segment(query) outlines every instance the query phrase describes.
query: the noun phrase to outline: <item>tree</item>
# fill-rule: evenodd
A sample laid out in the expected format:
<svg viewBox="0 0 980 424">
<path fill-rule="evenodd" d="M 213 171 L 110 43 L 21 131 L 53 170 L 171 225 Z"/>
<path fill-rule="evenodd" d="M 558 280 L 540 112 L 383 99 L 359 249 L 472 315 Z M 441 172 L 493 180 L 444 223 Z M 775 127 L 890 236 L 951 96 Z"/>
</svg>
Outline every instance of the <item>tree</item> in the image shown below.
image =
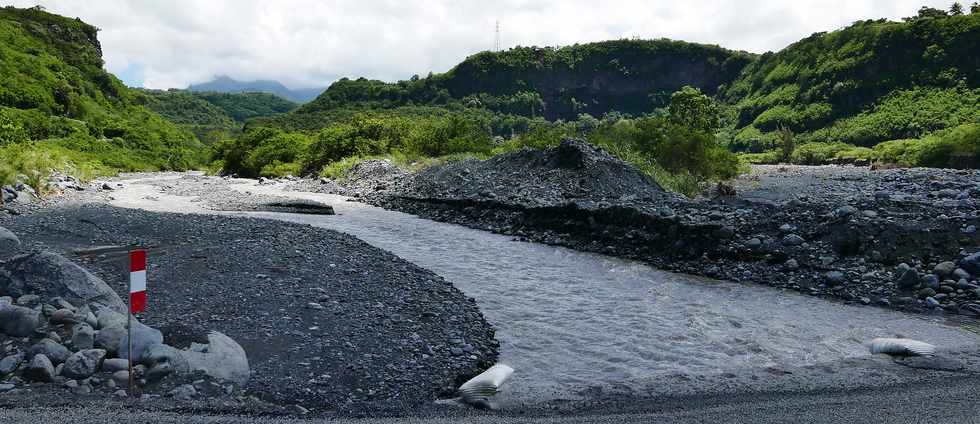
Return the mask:
<svg viewBox="0 0 980 424">
<path fill-rule="evenodd" d="M 780 126 L 777 133 L 781 143 L 781 162 L 788 163 L 795 149 L 795 135 L 787 126 Z"/>
<path fill-rule="evenodd" d="M 958 2 L 954 2 L 950 7 L 949 11 L 950 15 L 959 16 L 957 15 L 962 15 L 964 10 L 962 5 Z"/>
<path fill-rule="evenodd" d="M 975 14 L 980 13 L 980 3 L 976 2 L 973 2 L 970 8 L 971 14 Z"/>
<path fill-rule="evenodd" d="M 682 89 L 672 94 L 669 107 L 669 116 L 672 123 L 687 127 L 693 130 L 711 133 L 718 127 L 720 120 L 720 114 L 718 108 L 713 99 L 701 93 L 699 89 L 685 85 Z"/>
<path fill-rule="evenodd" d="M 943 10 L 935 8 L 923 6 L 918 10 L 917 18 L 943 18 L 948 16 L 947 12 Z"/>
</svg>

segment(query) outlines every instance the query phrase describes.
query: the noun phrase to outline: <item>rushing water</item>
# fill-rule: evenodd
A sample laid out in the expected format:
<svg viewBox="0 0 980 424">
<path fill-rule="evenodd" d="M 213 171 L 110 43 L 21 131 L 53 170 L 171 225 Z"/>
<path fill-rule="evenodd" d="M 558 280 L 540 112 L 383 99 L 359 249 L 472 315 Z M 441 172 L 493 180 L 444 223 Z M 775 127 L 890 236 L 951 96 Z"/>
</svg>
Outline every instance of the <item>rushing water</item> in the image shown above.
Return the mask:
<svg viewBox="0 0 980 424">
<path fill-rule="evenodd" d="M 742 285 L 661 271 L 635 262 L 532 243 L 517 242 L 506 236 L 431 221 L 346 200 L 339 196 L 301 193 L 283 193 L 272 186 L 234 185 L 235 190 L 309 198 L 333 205 L 338 216 L 318 216 L 259 212 L 248 215 L 308 224 L 348 233 L 445 277 L 478 302 L 488 321 L 494 325 L 501 343 L 500 360 L 517 370 L 508 390 L 511 398 L 566 398 L 591 385 L 639 389 L 667 375 L 710 375 L 762 367 L 789 368 L 869 355 L 865 343 L 873 337 L 903 335 L 948 348 L 962 348 L 978 343 L 975 334 L 931 320 L 871 307 L 850 306 L 759 286 Z M 150 203 L 142 198 L 153 189 L 134 184 L 116 194 L 115 205 L 165 211 L 205 212 L 187 199 L 153 194 L 161 199 Z"/>
</svg>

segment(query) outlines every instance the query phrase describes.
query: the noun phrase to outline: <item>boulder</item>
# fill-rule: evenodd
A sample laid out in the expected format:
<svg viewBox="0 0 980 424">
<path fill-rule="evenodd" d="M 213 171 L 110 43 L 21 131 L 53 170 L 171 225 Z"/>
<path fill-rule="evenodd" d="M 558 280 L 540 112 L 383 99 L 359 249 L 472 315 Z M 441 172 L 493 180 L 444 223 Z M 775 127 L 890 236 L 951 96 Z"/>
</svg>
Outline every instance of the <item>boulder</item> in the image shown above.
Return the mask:
<svg viewBox="0 0 980 424">
<path fill-rule="evenodd" d="M 175 400 L 182 401 L 188 401 L 192 400 L 197 394 L 197 392 L 193 385 L 188 384 L 184 384 L 176 388 L 169 392 L 169 395 L 173 397 Z"/>
<path fill-rule="evenodd" d="M 189 372 L 190 368 L 188 363 L 181 351 L 168 345 L 161 344 L 157 344 L 145 350 L 140 358 L 140 363 L 144 365 L 148 368 L 146 375 L 147 381 L 158 381 L 173 373 L 182 374 Z"/>
<path fill-rule="evenodd" d="M 980 275 L 980 252 L 977 252 L 964 258 L 960 262 L 960 267 L 964 270 L 973 275 Z"/>
<path fill-rule="evenodd" d="M 900 264 L 896 272 L 897 278 L 896 282 L 899 288 L 904 289 L 913 289 L 918 286 L 921 281 L 918 271 L 914 268 L 912 268 L 905 264 Z"/>
<path fill-rule="evenodd" d="M 4 376 L 12 373 L 17 370 L 25 358 L 25 354 L 23 352 L 19 352 L 5 357 L 0 361 L 0 376 Z"/>
<path fill-rule="evenodd" d="M 101 310 L 96 314 L 97 318 L 97 325 L 99 329 L 101 329 L 116 326 L 120 326 L 125 327 L 127 324 L 127 317 L 123 314 L 117 312 L 107 308 Z"/>
<path fill-rule="evenodd" d="M 110 380 L 114 381 L 117 386 L 122 387 L 127 387 L 129 384 L 129 372 L 126 370 L 121 370 L 113 373 Z M 124 397 L 126 392 L 123 392 Z"/>
<path fill-rule="evenodd" d="M 200 371 L 218 380 L 232 382 L 238 384 L 245 384 L 250 376 L 250 369 L 244 349 L 236 342 L 229 337 L 214 330 L 208 334 L 208 345 L 192 344 L 190 351 L 182 351 L 191 371 Z"/>
<path fill-rule="evenodd" d="M 59 255 L 51 252 L 38 252 L 14 257 L 0 265 L 0 292 L 16 297 L 26 294 L 36 294 L 45 298 L 60 297 L 74 305 L 94 304 L 106 307 L 121 313 L 127 313 L 126 303 L 103 281 L 89 272 Z"/>
<path fill-rule="evenodd" d="M 102 367 L 102 371 L 106 372 L 111 373 L 124 370 L 128 370 L 129 361 L 125 359 L 115 358 L 110 359 L 104 359 Z"/>
<path fill-rule="evenodd" d="M 123 339 L 126 335 L 126 328 L 119 325 L 113 325 L 113 326 L 101 329 L 95 334 L 93 346 L 107 351 L 109 355 L 113 356 L 118 355 L 120 346 Z"/>
<path fill-rule="evenodd" d="M 73 348 L 78 351 L 92 349 L 94 345 L 94 329 L 87 324 L 82 323 L 73 327 L 72 332 L 72 337 L 71 339 Z"/>
<path fill-rule="evenodd" d="M 54 364 L 60 364 L 67 360 L 71 353 L 66 347 L 50 339 L 46 338 L 40 341 L 31 347 L 28 352 L 28 357 L 32 358 L 38 355 L 44 355 L 48 360 Z"/>
<path fill-rule="evenodd" d="M 141 358 L 145 350 L 151 346 L 163 344 L 163 336 L 160 331 L 145 325 L 136 320 L 133 320 L 132 336 L 133 336 L 132 350 L 134 359 Z M 119 358 L 129 359 L 129 333 L 124 333 L 118 345 L 117 350 Z"/>
<path fill-rule="evenodd" d="M 40 312 L 33 309 L 10 304 L 2 303 L 0 306 L 0 332 L 15 337 L 25 337 L 30 335 L 40 326 L 41 322 Z"/>
<path fill-rule="evenodd" d="M 956 263 L 948 261 L 937 264 L 934 270 L 935 274 L 940 277 L 946 277 L 952 274 L 956 267 Z"/>
<path fill-rule="evenodd" d="M 101 349 L 86 349 L 78 352 L 72 355 L 65 361 L 65 365 L 62 373 L 65 377 L 79 379 L 87 378 L 93 375 L 99 368 L 106 355 L 106 351 Z"/>
<path fill-rule="evenodd" d="M 25 375 L 30 380 L 35 381 L 48 382 L 52 381 L 55 375 L 55 370 L 50 360 L 44 354 L 38 354 L 33 357 L 28 365 Z"/>
<path fill-rule="evenodd" d="M 21 243 L 17 236 L 5 228 L 0 227 L 0 258 L 11 256 L 18 250 Z"/>
</svg>

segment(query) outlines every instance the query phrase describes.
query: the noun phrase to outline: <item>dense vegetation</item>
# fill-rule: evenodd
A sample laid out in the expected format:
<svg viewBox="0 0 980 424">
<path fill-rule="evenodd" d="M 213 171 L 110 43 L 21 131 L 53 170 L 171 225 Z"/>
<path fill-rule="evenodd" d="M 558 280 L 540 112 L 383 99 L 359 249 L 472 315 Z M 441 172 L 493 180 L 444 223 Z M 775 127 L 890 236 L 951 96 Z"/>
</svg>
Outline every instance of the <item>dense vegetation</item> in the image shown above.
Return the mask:
<svg viewBox="0 0 980 424">
<path fill-rule="evenodd" d="M 720 121 L 718 107 L 713 100 L 695 88 L 685 87 L 671 95 L 667 109 L 663 115 L 628 119 L 611 114 L 601 121 L 584 114 L 579 121 L 544 123 L 508 140 L 491 137 L 491 115 L 449 111 L 443 113 L 411 116 L 384 114 L 357 114 L 348 119 L 333 123 L 315 132 L 300 132 L 260 126 L 249 129 L 239 138 L 226 140 L 216 147 L 215 157 L 224 170 L 246 176 L 275 176 L 318 173 L 337 178 L 349 166 L 361 159 L 385 156 L 406 165 L 463 157 L 485 157 L 525 147 L 543 148 L 556 145 L 566 137 L 583 137 L 632 163 L 670 188 L 690 194 L 697 191 L 701 181 L 734 177 L 739 169 L 738 159 L 718 143 L 714 135 Z"/>
<path fill-rule="evenodd" d="M 101 47 L 96 37 L 97 29 L 76 19 L 70 19 L 47 13 L 38 8 L 24 9 L 5 7 L 0 10 L 0 114 L 0 173 L 7 183 L 16 175 L 46 174 L 52 168 L 61 168 L 74 173 L 87 174 L 127 170 L 185 169 L 200 166 L 202 162 L 201 147 L 195 136 L 135 102 L 135 95 L 113 76 L 103 70 Z"/>
<path fill-rule="evenodd" d="M 777 156 L 780 129 L 792 131 L 801 148 L 822 154 L 795 156 L 802 161 L 845 160 L 868 154 L 876 145 L 892 140 L 923 139 L 931 134 L 980 121 L 980 56 L 977 52 L 980 35 L 980 14 L 975 7 L 970 14 L 963 14 L 962 7 L 954 6 L 950 12 L 923 7 L 917 16 L 896 23 L 883 20 L 858 22 L 839 31 L 815 34 L 776 53 L 767 53 L 745 68 L 741 76 L 720 95 L 733 106 L 730 115 L 733 122 L 730 143 L 735 151 L 770 153 L 753 157 L 769 161 Z M 848 152 L 841 157 L 824 157 L 828 151 Z M 876 159 L 890 160 L 887 155 Z"/>
<path fill-rule="evenodd" d="M 294 110 L 299 105 L 272 94 L 257 92 L 230 93 L 208 92 L 194 92 L 186 90 L 154 90 L 138 89 L 137 101 L 170 120 L 194 131 L 200 139 L 206 140 L 210 138 L 208 134 L 214 131 L 237 132 L 248 119 L 268 117 Z"/>
</svg>

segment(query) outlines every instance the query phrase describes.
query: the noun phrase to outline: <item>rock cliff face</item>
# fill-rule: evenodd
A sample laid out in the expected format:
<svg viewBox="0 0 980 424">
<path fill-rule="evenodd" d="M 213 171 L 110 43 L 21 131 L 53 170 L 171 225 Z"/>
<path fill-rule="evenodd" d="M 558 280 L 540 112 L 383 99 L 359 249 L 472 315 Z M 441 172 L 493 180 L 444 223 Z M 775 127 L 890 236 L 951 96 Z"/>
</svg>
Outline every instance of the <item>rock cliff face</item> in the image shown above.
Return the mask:
<svg viewBox="0 0 980 424">
<path fill-rule="evenodd" d="M 453 97 L 461 98 L 471 94 L 486 93 L 500 96 L 526 90 L 538 91 L 544 103 L 543 115 L 549 119 L 575 119 L 579 113 L 588 113 L 598 117 L 611 110 L 627 113 L 643 113 L 666 105 L 670 94 L 686 85 L 695 86 L 712 95 L 723 85 L 730 84 L 754 56 L 712 46 L 666 40 L 617 40 L 555 49 L 545 48 L 518 48 L 502 52 L 485 52 L 469 57 L 445 75 L 444 85 Z"/>
</svg>

